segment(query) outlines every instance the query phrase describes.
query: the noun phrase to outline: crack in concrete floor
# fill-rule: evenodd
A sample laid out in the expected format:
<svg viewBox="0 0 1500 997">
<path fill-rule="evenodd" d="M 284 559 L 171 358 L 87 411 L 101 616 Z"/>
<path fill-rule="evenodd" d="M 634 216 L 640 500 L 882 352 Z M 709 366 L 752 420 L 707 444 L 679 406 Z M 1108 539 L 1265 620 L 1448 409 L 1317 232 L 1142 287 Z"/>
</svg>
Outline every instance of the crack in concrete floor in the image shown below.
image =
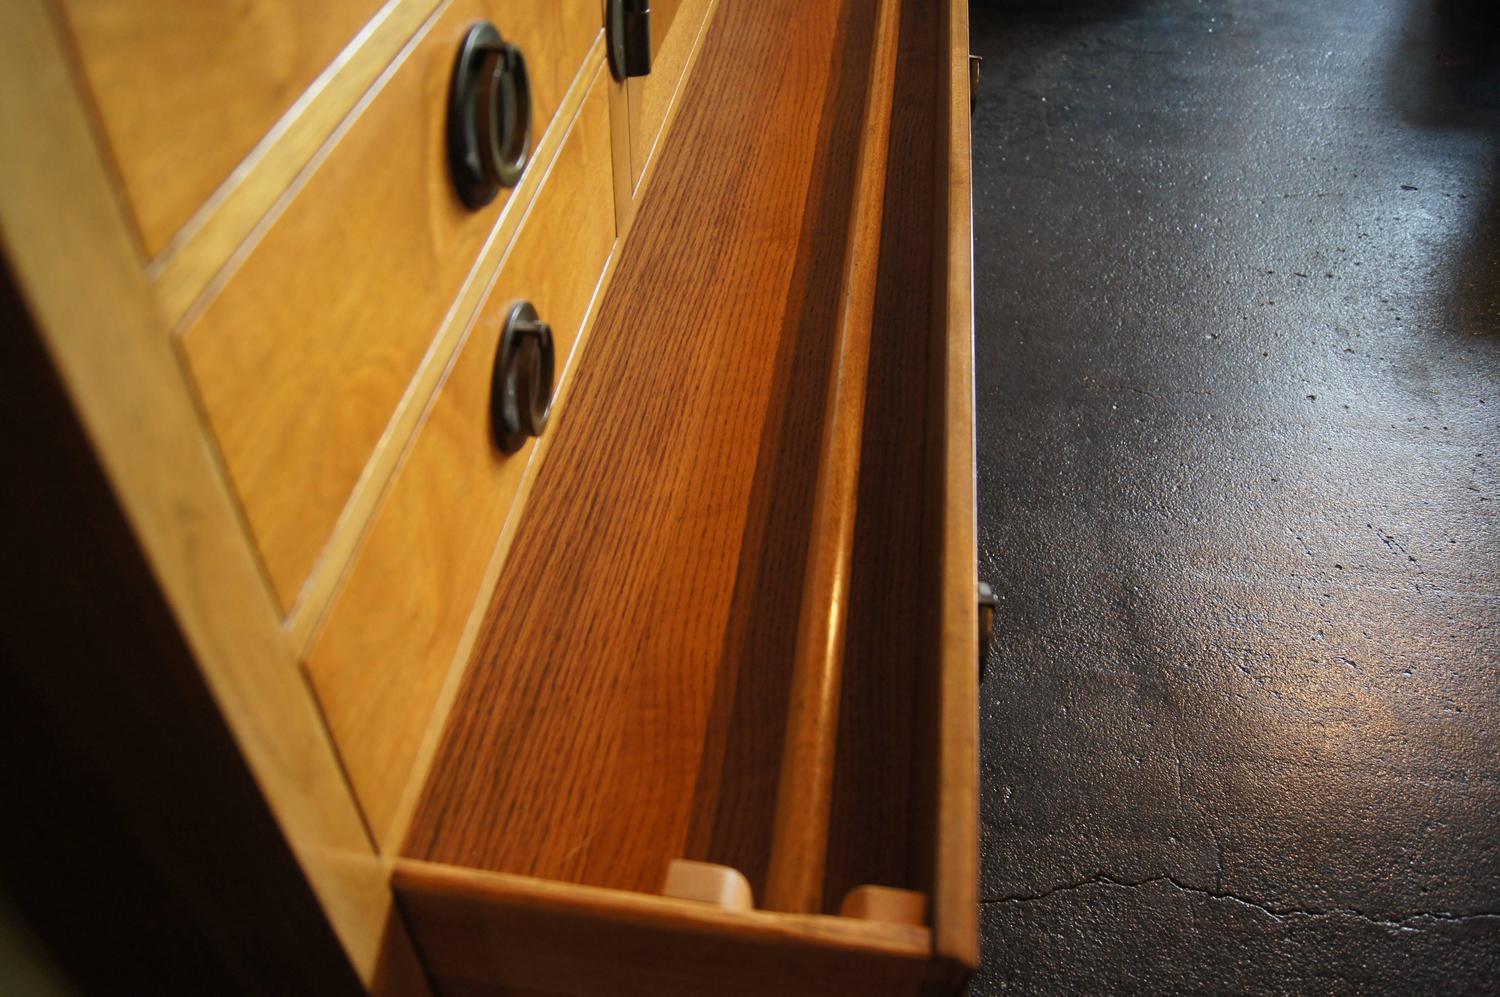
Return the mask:
<svg viewBox="0 0 1500 997">
<path fill-rule="evenodd" d="M 1412 924 L 1422 922 L 1460 923 L 1477 920 L 1500 919 L 1500 912 L 1457 913 L 1444 911 L 1421 911 L 1397 917 L 1378 917 L 1355 908 L 1341 907 L 1328 909 L 1304 908 L 1277 908 L 1228 891 L 1198 887 L 1184 883 L 1170 875 L 1158 875 L 1139 880 L 1125 880 L 1100 872 L 1086 879 L 1056 885 L 1038 893 L 1012 895 L 981 899 L 984 905 L 1033 903 L 1055 895 L 1097 886 L 1121 889 L 1136 889 L 1156 885 L 1165 885 L 1182 893 L 1233 903 L 1261 913 L 1279 921 L 1292 917 L 1318 918 L 1351 917 L 1373 925 L 1405 931 L 1418 931 Z"/>
</svg>

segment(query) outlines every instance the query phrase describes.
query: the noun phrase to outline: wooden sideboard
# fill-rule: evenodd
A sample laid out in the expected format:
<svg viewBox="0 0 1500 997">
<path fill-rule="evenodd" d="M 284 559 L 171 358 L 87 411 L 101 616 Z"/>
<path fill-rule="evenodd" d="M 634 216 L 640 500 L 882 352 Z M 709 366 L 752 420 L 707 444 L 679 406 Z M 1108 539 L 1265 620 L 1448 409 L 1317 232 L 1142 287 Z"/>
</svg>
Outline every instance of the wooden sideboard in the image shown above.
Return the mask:
<svg viewBox="0 0 1500 997">
<path fill-rule="evenodd" d="M 484 994 L 928 994 L 961 992 L 977 960 L 977 662 L 967 24 L 966 0 L 661 0 L 512 0 L 256 0 L 231 6 L 182 0 L 18 0 L 0 6 L 0 210 L 10 467 L 3 646 L 13 689 L 0 720 L 10 740 L 4 787 L 21 817 L 0 838 L 0 885 L 49 958 L 83 990 Z"/>
</svg>

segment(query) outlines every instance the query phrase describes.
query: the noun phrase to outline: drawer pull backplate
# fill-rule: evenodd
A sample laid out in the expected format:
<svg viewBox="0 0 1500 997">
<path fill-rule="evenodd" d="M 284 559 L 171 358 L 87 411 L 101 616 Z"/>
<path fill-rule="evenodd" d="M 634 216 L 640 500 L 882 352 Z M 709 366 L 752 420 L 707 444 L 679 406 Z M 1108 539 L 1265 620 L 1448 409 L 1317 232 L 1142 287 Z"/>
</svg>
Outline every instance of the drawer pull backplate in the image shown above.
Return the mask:
<svg viewBox="0 0 1500 997">
<path fill-rule="evenodd" d="M 652 67 L 652 34 L 650 0 L 609 0 L 607 31 L 611 72 L 617 80 L 650 75 Z"/>
<path fill-rule="evenodd" d="M 555 370 L 554 342 L 551 327 L 541 320 L 531 302 L 521 301 L 508 307 L 496 358 L 492 388 L 491 413 L 495 442 L 502 451 L 513 454 L 528 438 L 541 436 L 550 415 Z"/>
<path fill-rule="evenodd" d="M 493 202 L 502 187 L 515 187 L 524 171 L 531 155 L 532 112 L 530 82 L 525 58 L 520 49 L 505 40 L 490 22 L 478 22 L 470 27 L 460 48 L 450 87 L 447 126 L 448 159 L 453 179 L 461 200 L 473 210 Z"/>
</svg>

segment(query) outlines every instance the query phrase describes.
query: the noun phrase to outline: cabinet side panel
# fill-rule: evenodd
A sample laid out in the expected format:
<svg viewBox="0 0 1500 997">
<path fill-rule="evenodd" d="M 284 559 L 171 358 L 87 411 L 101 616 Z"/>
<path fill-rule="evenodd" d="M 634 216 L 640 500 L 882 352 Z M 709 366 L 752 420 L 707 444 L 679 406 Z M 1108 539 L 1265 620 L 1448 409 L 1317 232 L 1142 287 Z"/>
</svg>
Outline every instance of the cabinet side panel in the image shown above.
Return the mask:
<svg viewBox="0 0 1500 997">
<path fill-rule="evenodd" d="M 125 598 L 140 586 L 171 625 L 181 653 L 211 704 L 362 983 L 371 988 L 399 983 L 417 993 L 426 989 L 406 934 L 395 918 L 385 869 L 378 860 L 250 548 L 149 286 L 52 11 L 45 0 L 13 0 L 0 5 L 0 132 L 6 143 L 0 162 L 0 242 L 13 289 L 30 319 L 24 326 L 53 372 L 52 395 L 89 459 L 93 483 L 113 498 L 113 529 L 136 545 L 134 585 L 115 579 L 116 588 L 44 591 L 41 570 L 108 574 L 117 569 L 100 555 L 58 546 L 67 529 L 98 528 L 83 517 L 45 502 L 19 508 L 4 520 L 30 542 L 44 527 L 26 521 L 27 512 L 61 516 L 48 543 L 34 549 L 38 607 L 54 607 L 24 650 L 83 640 L 97 615 L 101 630 L 75 654 L 102 722 L 131 720 L 129 707 L 145 711 L 139 736 L 160 736 L 150 722 L 171 732 L 176 713 L 128 696 L 132 682 L 146 682 L 160 649 L 106 668 L 108 654 L 134 653 L 138 608 Z M 214 806 L 211 787 L 193 795 L 164 792 L 148 767 L 129 766 L 117 777 L 141 780 L 135 792 L 160 792 L 161 828 L 196 828 L 196 809 Z M 33 475 L 64 473 L 65 454 L 48 449 L 58 416 L 37 418 L 38 402 L 6 393 L 22 432 L 41 441 Z M 14 593 L 7 611 L 17 633 L 28 633 L 28 606 Z M 135 750 L 123 734 L 96 748 L 103 759 Z M 14 490 L 41 488 L 23 475 L 6 483 Z M 177 754 L 191 754 L 199 747 L 179 734 Z M 28 573 L 20 571 L 12 587 L 23 587 Z M 162 763 L 189 764 L 168 754 Z"/>
<path fill-rule="evenodd" d="M 0 490 L 0 526 L 7 556 L 0 559 L 0 657 L 7 680 L 0 702 L 0 792 L 11 816 L 0 823 L 0 877 L 16 908 L 83 992 L 359 993 L 359 981 L 230 737 L 8 281 L 0 273 L 0 317 L 4 380 L 0 410 L 16 432 L 5 434 L 4 461 L 12 486 Z"/>
</svg>

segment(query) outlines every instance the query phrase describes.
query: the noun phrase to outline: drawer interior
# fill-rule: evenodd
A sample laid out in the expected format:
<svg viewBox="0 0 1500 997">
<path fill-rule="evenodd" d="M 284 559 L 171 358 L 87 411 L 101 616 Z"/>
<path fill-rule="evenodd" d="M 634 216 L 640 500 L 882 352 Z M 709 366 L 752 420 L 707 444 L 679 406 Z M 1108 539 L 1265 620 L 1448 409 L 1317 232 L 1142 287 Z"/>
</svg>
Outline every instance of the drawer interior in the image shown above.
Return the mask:
<svg viewBox="0 0 1500 997">
<path fill-rule="evenodd" d="M 870 883 L 928 892 L 933 884 L 931 822 L 936 819 L 936 761 L 931 736 L 940 722 L 935 697 L 941 645 L 940 581 L 943 515 L 947 502 L 942 463 L 946 396 L 942 367 L 941 250 L 945 240 L 933 130 L 944 64 L 939 48 L 937 3 L 903 3 L 900 56 L 897 62 L 869 362 L 848 605 L 848 621 L 830 819 L 824 904 L 832 912 L 852 888 Z"/>
<path fill-rule="evenodd" d="M 757 908 L 735 924 L 752 935 L 760 917 L 842 952 L 882 952 L 862 969 L 932 957 L 931 913 L 884 925 L 837 916 L 849 891 L 868 884 L 933 894 L 945 788 L 940 767 L 944 675 L 953 668 L 943 550 L 950 519 L 947 308 L 949 3 L 932 0 L 827 3 L 721 4 L 619 262 L 497 585 L 408 825 L 396 882 L 411 920 L 436 922 L 466 904 L 497 911 L 496 938 L 533 916 L 568 924 L 576 904 L 632 927 L 685 917 L 712 934 L 717 914 L 646 905 L 680 858 L 732 867 L 748 880 Z M 781 882 L 811 882 L 807 900 Z"/>
</svg>

